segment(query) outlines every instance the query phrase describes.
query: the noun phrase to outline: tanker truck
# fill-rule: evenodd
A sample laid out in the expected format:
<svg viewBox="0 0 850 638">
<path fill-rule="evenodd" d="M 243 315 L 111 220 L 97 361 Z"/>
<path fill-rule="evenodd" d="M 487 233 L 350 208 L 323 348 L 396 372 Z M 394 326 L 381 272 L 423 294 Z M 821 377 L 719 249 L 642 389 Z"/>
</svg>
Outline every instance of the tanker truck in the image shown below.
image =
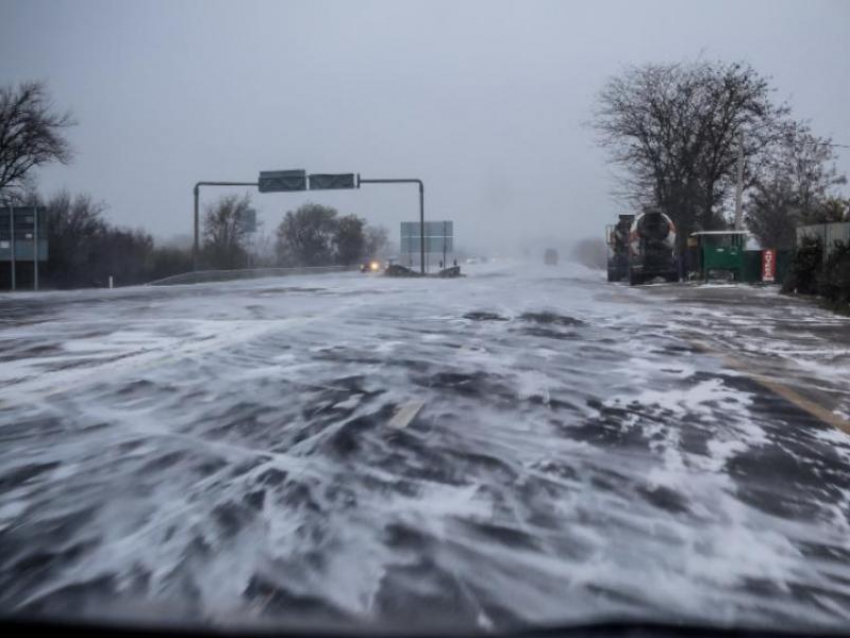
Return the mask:
<svg viewBox="0 0 850 638">
<path fill-rule="evenodd" d="M 679 281 L 679 273 L 676 255 L 676 229 L 672 221 L 666 214 L 652 210 L 647 210 L 636 217 L 632 223 L 629 235 L 629 259 L 628 272 L 630 285 L 638 285 L 660 277 L 669 282 Z"/>
</svg>

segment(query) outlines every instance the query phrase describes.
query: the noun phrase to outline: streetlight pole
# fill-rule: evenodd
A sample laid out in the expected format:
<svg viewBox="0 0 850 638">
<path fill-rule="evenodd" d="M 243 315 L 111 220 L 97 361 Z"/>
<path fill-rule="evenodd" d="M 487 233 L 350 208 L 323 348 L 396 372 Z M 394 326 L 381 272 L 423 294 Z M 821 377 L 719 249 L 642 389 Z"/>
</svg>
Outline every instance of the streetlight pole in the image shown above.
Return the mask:
<svg viewBox="0 0 850 638">
<path fill-rule="evenodd" d="M 33 272 L 34 280 L 33 286 L 35 291 L 39 289 L 39 252 L 38 247 L 39 237 L 38 226 L 39 222 L 38 215 L 38 207 L 34 205 L 33 210 L 33 256 L 34 268 Z"/>
<path fill-rule="evenodd" d="M 424 184 L 422 180 L 413 178 L 407 179 L 361 179 L 358 173 L 357 180 L 357 187 L 359 188 L 361 184 L 389 184 L 412 183 L 418 184 L 420 204 L 420 270 L 421 274 L 425 275 L 425 238 L 424 215 Z"/>
<path fill-rule="evenodd" d="M 16 247 L 15 236 L 14 215 L 15 209 L 10 205 L 8 205 L 9 219 L 10 243 L 10 263 L 11 285 L 11 290 L 16 290 Z"/>
<path fill-rule="evenodd" d="M 257 187 L 259 182 L 236 182 L 214 181 L 198 181 L 193 188 L 194 202 L 194 230 L 193 253 L 193 272 L 197 272 L 199 263 L 199 195 L 201 186 L 244 186 Z"/>
<path fill-rule="evenodd" d="M 743 229 L 743 214 L 742 205 L 743 183 L 744 156 L 743 145 L 743 134 L 740 134 L 738 140 L 737 170 L 736 181 L 735 206 L 735 230 L 739 231 Z"/>
</svg>

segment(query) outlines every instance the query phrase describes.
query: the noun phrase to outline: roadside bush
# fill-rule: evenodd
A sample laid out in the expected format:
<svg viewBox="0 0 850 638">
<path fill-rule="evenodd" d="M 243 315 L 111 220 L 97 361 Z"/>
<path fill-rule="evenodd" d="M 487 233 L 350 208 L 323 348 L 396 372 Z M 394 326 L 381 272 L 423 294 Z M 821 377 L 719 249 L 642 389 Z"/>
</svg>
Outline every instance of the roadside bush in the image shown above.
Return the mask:
<svg viewBox="0 0 850 638">
<path fill-rule="evenodd" d="M 850 309 L 850 243 L 839 243 L 829 257 L 819 278 L 818 291 L 827 301 L 832 308 L 839 310 L 845 310 Z"/>
<path fill-rule="evenodd" d="M 791 293 L 797 292 L 801 294 L 812 295 L 818 294 L 819 278 L 823 263 L 823 248 L 819 239 L 806 237 L 802 242 L 795 254 L 788 274 L 783 284 L 782 292 Z"/>
</svg>

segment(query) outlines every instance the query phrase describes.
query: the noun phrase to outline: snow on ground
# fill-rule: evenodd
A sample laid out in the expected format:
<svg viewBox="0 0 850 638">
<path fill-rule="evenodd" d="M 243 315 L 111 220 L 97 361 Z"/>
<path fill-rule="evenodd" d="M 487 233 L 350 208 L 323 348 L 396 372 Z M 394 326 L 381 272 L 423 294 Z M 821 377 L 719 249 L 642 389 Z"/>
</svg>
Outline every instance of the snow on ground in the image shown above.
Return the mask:
<svg viewBox="0 0 850 638">
<path fill-rule="evenodd" d="M 815 393 L 815 402 L 824 403 L 838 417 L 850 421 L 850 383 L 850 319 L 817 307 L 809 301 L 781 296 L 776 287 L 761 288 L 741 285 L 710 285 L 668 287 L 650 298 L 656 300 L 659 295 L 670 303 L 669 330 L 709 344 L 713 349 L 726 353 L 743 362 L 747 369 L 796 388 L 804 394 Z"/>
<path fill-rule="evenodd" d="M 613 616 L 765 624 L 815 623 L 846 627 L 850 610 L 850 536 L 848 526 L 850 438 L 815 421 L 691 345 L 694 330 L 721 331 L 723 339 L 745 338 L 750 347 L 813 364 L 809 374 L 826 379 L 833 352 L 823 338 L 793 341 L 777 337 L 782 313 L 753 313 L 744 326 L 736 313 L 689 299 L 675 301 L 604 283 L 599 274 L 573 266 L 550 268 L 505 264 L 473 266 L 460 280 L 398 280 L 350 273 L 195 286 L 0 297 L 0 360 L 0 609 L 125 617 L 153 611 L 199 621 L 310 620 L 500 627 L 516 623 L 551 623 Z M 397 410 L 413 400 L 426 406 L 406 429 L 387 426 Z M 814 336 L 831 320 L 792 306 Z"/>
</svg>

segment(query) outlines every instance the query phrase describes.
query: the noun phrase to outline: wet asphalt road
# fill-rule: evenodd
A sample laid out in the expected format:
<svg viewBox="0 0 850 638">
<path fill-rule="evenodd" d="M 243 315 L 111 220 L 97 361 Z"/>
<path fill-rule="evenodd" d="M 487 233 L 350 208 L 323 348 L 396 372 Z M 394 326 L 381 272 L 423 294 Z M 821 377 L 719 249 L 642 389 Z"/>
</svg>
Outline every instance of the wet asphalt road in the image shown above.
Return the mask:
<svg viewBox="0 0 850 638">
<path fill-rule="evenodd" d="M 658 286 L 639 290 L 604 283 L 600 274 L 569 266 L 553 268 L 514 264 L 480 266 L 458 281 L 404 281 L 347 273 L 184 287 L 0 296 L 0 609 L 7 612 L 123 617 L 153 614 L 204 622 L 309 622 L 500 627 L 625 617 L 779 626 L 813 624 L 847 627 L 850 611 L 850 438 L 768 391 L 723 357 L 728 354 L 760 374 L 769 372 L 824 402 L 840 418 L 850 412 L 850 399 L 840 377 L 850 364 L 849 322 L 768 290 Z M 395 412 L 413 401 L 425 406 L 403 429 L 390 425 Z"/>
</svg>

